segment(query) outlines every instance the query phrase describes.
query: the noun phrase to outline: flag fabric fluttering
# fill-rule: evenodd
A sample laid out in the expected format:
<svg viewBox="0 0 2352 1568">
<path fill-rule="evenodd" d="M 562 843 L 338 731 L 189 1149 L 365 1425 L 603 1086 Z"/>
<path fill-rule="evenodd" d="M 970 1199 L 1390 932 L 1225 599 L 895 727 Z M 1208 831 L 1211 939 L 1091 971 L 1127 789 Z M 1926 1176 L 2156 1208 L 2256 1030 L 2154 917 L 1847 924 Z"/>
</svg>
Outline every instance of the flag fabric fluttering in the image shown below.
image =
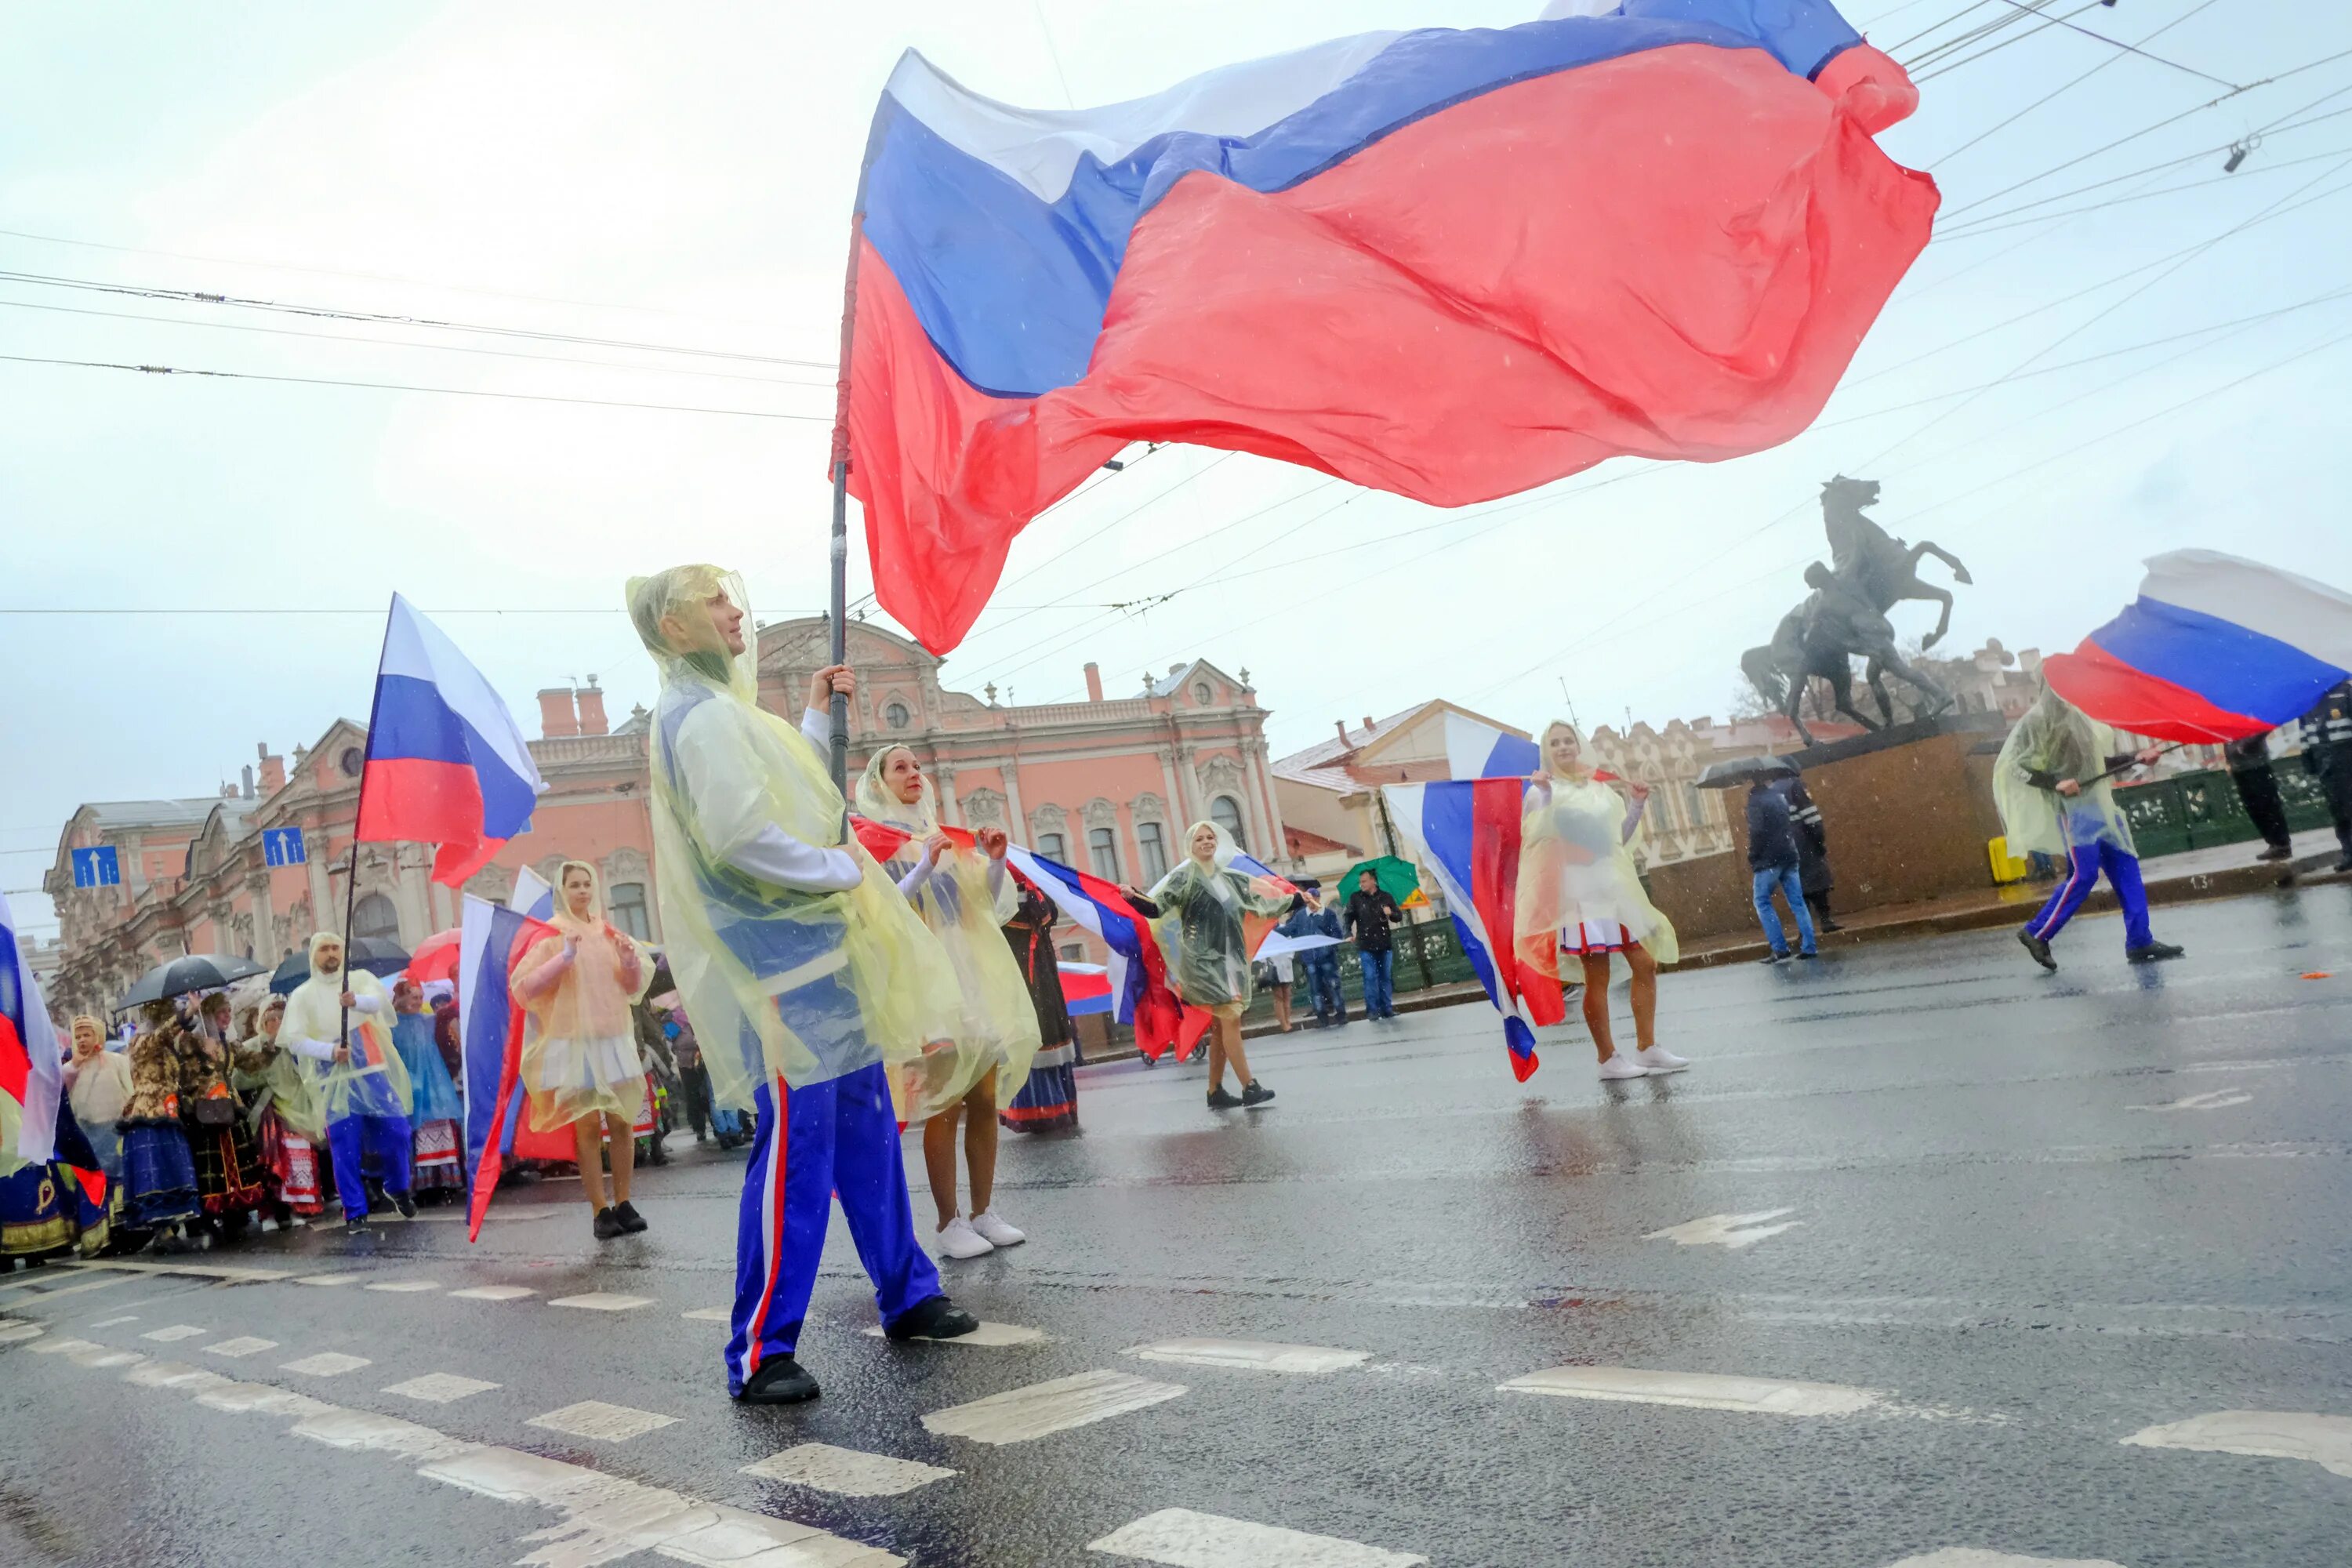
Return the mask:
<svg viewBox="0 0 2352 1568">
<path fill-rule="evenodd" d="M 1057 971 L 1066 1012 L 1073 1016 L 1111 1013 L 1114 1009 L 1108 967 L 1074 961 L 1064 960 L 1057 963 Z"/>
<path fill-rule="evenodd" d="M 464 1087 L 466 1157 L 470 1184 L 469 1239 L 477 1239 L 507 1158 L 573 1159 L 577 1152 L 568 1128 L 551 1134 L 530 1129 L 520 1065 L 526 1018 L 512 979 L 525 953 L 540 939 L 557 934 L 554 927 L 521 911 L 467 894 L 461 913 L 459 1017 Z"/>
<path fill-rule="evenodd" d="M 1197 1009 L 1185 1009 L 1170 987 L 1164 956 L 1145 919 L 1134 910 L 1118 889 L 1103 879 L 1036 855 L 1016 844 L 1008 849 L 1008 865 L 1049 897 L 1064 916 L 1102 941 L 1108 951 L 1108 986 L 1114 1019 L 1133 1028 L 1139 1050 L 1154 1060 L 1172 1047 L 1186 1058 L 1202 1029 L 1194 1028 L 1186 1039 L 1187 1013 L 1206 1019 Z"/>
<path fill-rule="evenodd" d="M 1148 99 L 1069 112 L 1031 110 L 981 97 L 909 51 L 887 81 L 871 128 L 856 208 L 845 428 L 835 431 L 866 523 L 878 603 L 935 653 L 956 647 L 992 592 L 1013 535 L 1131 441 L 1174 441 L 1269 456 L 1435 505 L 1460 506 L 1524 491 L 1620 455 L 1717 461 L 1785 442 L 1815 418 L 1885 300 L 1927 240 L 1938 197 L 1931 178 L 1892 163 L 1872 138 L 1914 109 L 1918 94 L 1899 64 L 1866 44 L 1826 0 L 1627 0 L 1606 15 L 1551 17 L 1508 27 L 1367 33 L 1211 71 Z"/>
<path fill-rule="evenodd" d="M 1450 778 L 1458 779 L 1530 775 L 1540 769 L 1540 750 L 1536 741 L 1457 712 L 1449 711 L 1444 714 L 1444 742 Z"/>
<path fill-rule="evenodd" d="M 438 845 L 432 878 L 456 888 L 491 860 L 505 842 L 529 829 L 536 797 L 544 787 L 522 733 L 502 699 L 442 631 L 399 595 L 394 595 L 373 706 L 363 769 L 357 838 L 366 842 L 409 840 Z"/>
<path fill-rule="evenodd" d="M 1564 999 L 1556 973 L 1544 973 L 1518 961 L 1515 909 L 1521 832 L 1522 781 L 1515 776 L 1382 786 L 1391 820 L 1420 847 L 1421 858 L 1437 878 L 1465 953 L 1502 1021 L 1512 1069 L 1524 1082 L 1538 1067 L 1533 1028 L 1560 1023 L 1565 1017 Z"/>
<path fill-rule="evenodd" d="M 2209 744 L 2249 738 L 2296 719 L 2352 671 L 2352 594 L 2249 560 L 2207 550 L 2182 550 L 2151 557 L 2136 601 L 2069 654 L 2052 655 L 2041 666 L 2053 690 L 2086 714 L 2120 731 L 2166 741 Z"/>
<path fill-rule="evenodd" d="M 23 953 L 18 927 L 5 893 L 0 893 L 0 1176 L 28 1163 L 43 1163 L 55 1157 L 57 1114 L 62 1089 L 61 1049 L 37 979 Z"/>
</svg>

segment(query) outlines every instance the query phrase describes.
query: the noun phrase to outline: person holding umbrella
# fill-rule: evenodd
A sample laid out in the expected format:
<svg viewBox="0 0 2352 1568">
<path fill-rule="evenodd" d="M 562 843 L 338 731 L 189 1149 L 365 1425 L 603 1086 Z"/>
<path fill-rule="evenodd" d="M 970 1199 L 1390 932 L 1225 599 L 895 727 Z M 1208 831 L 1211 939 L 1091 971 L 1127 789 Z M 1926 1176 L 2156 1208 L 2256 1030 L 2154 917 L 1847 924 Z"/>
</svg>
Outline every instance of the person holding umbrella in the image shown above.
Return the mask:
<svg viewBox="0 0 2352 1568">
<path fill-rule="evenodd" d="M 369 1208 L 362 1163 L 371 1152 L 382 1162 L 384 1191 L 404 1218 L 413 1218 L 411 1085 L 384 1021 L 388 999 L 382 983 L 365 970 L 345 968 L 343 939 L 331 931 L 314 932 L 308 946 L 310 974 L 289 997 L 278 1041 L 303 1057 L 323 1113 L 336 1185 L 343 1205 L 346 1234 L 364 1234 Z"/>
</svg>

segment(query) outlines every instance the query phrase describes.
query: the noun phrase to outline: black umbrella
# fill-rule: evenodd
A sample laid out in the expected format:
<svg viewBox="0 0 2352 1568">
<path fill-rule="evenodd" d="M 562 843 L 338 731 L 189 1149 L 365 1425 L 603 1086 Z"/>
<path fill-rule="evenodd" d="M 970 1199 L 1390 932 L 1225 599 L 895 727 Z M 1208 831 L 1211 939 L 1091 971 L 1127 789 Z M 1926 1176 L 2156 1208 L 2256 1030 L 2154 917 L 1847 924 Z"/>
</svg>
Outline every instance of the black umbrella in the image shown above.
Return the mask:
<svg viewBox="0 0 2352 1568">
<path fill-rule="evenodd" d="M 346 943 L 345 964 L 382 977 L 396 975 L 406 968 L 412 956 L 396 943 L 381 939 L 353 938 Z M 288 956 L 270 976 L 269 990 L 276 994 L 289 994 L 310 976 L 307 947 Z"/>
<path fill-rule="evenodd" d="M 167 962 L 145 973 L 125 994 L 114 1010 L 120 1012 L 147 1002 L 224 987 L 240 979 L 262 973 L 262 965 L 247 959 L 220 954 L 191 954 Z"/>
<path fill-rule="evenodd" d="M 1728 789 L 1745 784 L 1757 777 L 1798 776 L 1799 771 L 1795 765 L 1778 756 L 1764 755 L 1738 758 L 1710 764 L 1696 780 L 1696 787 L 1704 789 Z"/>
</svg>

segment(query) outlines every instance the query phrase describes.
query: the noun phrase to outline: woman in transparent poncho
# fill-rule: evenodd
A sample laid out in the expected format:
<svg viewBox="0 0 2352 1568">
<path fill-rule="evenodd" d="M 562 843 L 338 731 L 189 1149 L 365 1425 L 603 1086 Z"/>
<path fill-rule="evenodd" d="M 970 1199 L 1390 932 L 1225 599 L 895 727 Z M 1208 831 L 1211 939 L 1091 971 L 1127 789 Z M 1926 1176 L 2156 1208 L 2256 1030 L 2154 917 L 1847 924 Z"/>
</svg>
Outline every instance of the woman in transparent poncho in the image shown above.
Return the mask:
<svg viewBox="0 0 2352 1568">
<path fill-rule="evenodd" d="M 558 870 L 551 923 L 558 935 L 542 939 L 524 954 L 514 986 L 531 1020 L 521 1051 L 520 1077 L 529 1097 L 531 1124 L 543 1131 L 569 1126 L 572 1131 L 583 1193 L 592 1208 L 593 1235 L 601 1241 L 647 1228 L 630 1201 L 635 1155 L 634 1124 L 646 1101 L 645 1068 L 636 1047 L 631 1006 L 646 990 L 652 967 L 632 939 L 605 922 L 597 873 L 587 862 L 567 859 Z M 612 1202 L 606 1202 L 604 1146 L 610 1149 Z"/>
<path fill-rule="evenodd" d="M 2049 942 L 2076 911 L 2104 870 L 2124 911 L 2126 956 L 2131 963 L 2153 963 L 2182 955 L 2182 948 L 2154 940 L 2130 825 L 2114 795 L 2114 776 L 2159 755 L 2158 748 L 2132 749 L 2113 729 L 2090 718 L 2045 687 L 2005 740 L 1995 766 L 1992 784 L 2011 856 L 2039 852 L 2063 861 L 2067 870 L 2041 910 L 2019 931 L 2019 941 L 2042 967 L 2056 970 Z"/>
<path fill-rule="evenodd" d="M 966 1259 L 1022 1242 L 1025 1235 L 992 1211 L 992 1191 L 998 1139 L 997 1107 L 1020 1092 L 1040 1045 L 1040 1029 L 1027 989 L 1001 928 L 1019 906 L 1016 888 L 1004 862 L 1008 837 L 999 829 L 979 829 L 974 850 L 965 851 L 940 831 L 932 785 L 909 748 L 887 745 L 871 758 L 856 789 L 859 814 L 912 835 L 884 868 L 945 950 L 958 977 L 962 1019 L 952 1042 L 927 1054 L 898 1075 L 901 1113 L 909 1123 L 923 1121 L 926 1164 L 939 1219 L 939 1247 L 950 1257 Z M 961 1117 L 974 1212 L 968 1220 L 959 1213 L 954 1140 Z"/>
<path fill-rule="evenodd" d="M 751 1403 L 792 1403 L 815 1396 L 818 1385 L 796 1362 L 796 1347 L 835 1194 L 875 1290 L 886 1333 L 896 1340 L 970 1333 L 978 1321 L 949 1302 L 914 1235 L 889 1078 L 892 1068 L 955 1037 L 962 1008 L 948 956 L 886 874 L 848 833 L 845 801 L 821 754 L 829 739 L 824 704 L 856 684 L 846 666 L 815 672 L 798 729 L 759 707 L 757 652 L 745 634 L 746 599 L 740 580 L 709 565 L 686 565 L 630 582 L 626 596 L 633 623 L 663 682 L 649 734 L 652 816 L 667 953 L 719 1105 L 751 1110 L 757 1120 L 739 1216 L 737 1283 L 725 1359 L 730 1394 Z"/>
<path fill-rule="evenodd" d="M 1252 997 L 1251 947 L 1244 916 L 1273 920 L 1303 904 L 1303 899 L 1266 879 L 1251 877 L 1231 867 L 1237 852 L 1213 823 L 1197 822 L 1186 833 L 1187 858 L 1145 895 L 1129 889 L 1129 902 L 1154 921 L 1154 931 L 1165 956 L 1171 986 L 1185 1004 L 1206 1010 L 1212 1016 L 1207 1104 L 1213 1110 L 1259 1106 L 1276 1097 L 1251 1074 L 1241 1039 L 1240 1021 Z M 1243 1090 L 1237 1098 L 1223 1089 L 1223 1077 L 1229 1065 Z"/>
<path fill-rule="evenodd" d="M 1598 776 L 1582 756 L 1580 735 L 1573 725 L 1557 721 L 1543 731 L 1541 769 L 1531 776 L 1523 797 L 1522 837 L 1515 920 L 1521 959 L 1543 973 L 1554 973 L 1563 953 L 1580 961 L 1584 984 L 1582 1008 L 1604 1081 L 1684 1070 L 1688 1061 L 1655 1044 L 1657 964 L 1675 962 L 1679 948 L 1673 925 L 1646 896 L 1635 861 L 1649 791 L 1639 784 L 1629 785 L 1630 799 Z M 1612 1031 L 1608 991 L 1613 953 L 1623 953 L 1628 969 L 1637 1049 L 1619 1052 Z"/>
</svg>

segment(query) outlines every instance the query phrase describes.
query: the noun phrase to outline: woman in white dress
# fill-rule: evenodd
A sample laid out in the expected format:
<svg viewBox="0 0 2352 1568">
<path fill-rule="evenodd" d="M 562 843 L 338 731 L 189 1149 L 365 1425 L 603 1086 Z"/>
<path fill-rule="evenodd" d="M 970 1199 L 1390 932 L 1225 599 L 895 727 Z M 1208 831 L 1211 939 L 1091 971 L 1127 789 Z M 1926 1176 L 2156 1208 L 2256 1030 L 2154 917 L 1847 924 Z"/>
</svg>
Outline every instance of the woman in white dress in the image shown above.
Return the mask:
<svg viewBox="0 0 2352 1568">
<path fill-rule="evenodd" d="M 1656 967 L 1679 956 L 1671 921 L 1648 900 L 1634 860 L 1649 790 L 1634 783 L 1623 796 L 1582 759 L 1580 736 L 1571 724 L 1556 721 L 1543 732 L 1542 768 L 1530 778 L 1524 795 L 1520 868 L 1516 898 L 1520 958 L 1541 972 L 1553 973 L 1564 956 L 1576 959 L 1583 971 L 1582 1012 L 1596 1047 L 1602 1079 L 1626 1079 L 1684 1070 L 1689 1062 L 1655 1044 Z M 1629 972 L 1637 1049 L 1630 1053 L 1616 1050 L 1610 1019 L 1608 988 L 1613 953 L 1623 953 Z"/>
</svg>

